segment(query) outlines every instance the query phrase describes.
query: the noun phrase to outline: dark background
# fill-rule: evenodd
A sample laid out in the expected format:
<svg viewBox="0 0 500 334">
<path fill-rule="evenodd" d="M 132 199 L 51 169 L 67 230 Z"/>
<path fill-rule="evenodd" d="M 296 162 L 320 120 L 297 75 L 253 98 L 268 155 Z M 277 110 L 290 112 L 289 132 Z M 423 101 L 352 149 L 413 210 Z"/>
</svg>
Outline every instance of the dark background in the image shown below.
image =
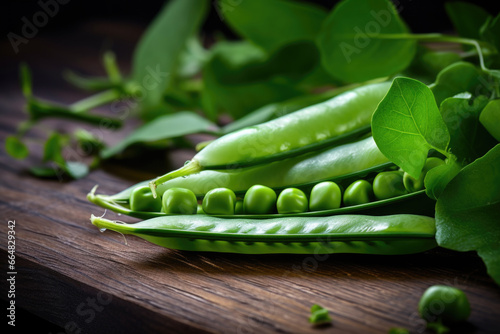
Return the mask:
<svg viewBox="0 0 500 334">
<path fill-rule="evenodd" d="M 47 33 L 51 30 L 64 29 L 69 26 L 95 19 L 127 20 L 144 25 L 148 24 L 166 1 L 162 0 L 130 1 L 114 1 L 70 0 L 66 5 L 60 5 L 60 11 L 42 30 Z M 444 31 L 451 29 L 451 24 L 446 15 L 444 8 L 444 0 L 393 0 L 399 7 L 403 8 L 400 14 L 410 27 L 413 32 L 418 33 Z M 21 19 L 24 15 L 30 20 L 34 13 L 40 10 L 40 6 L 37 1 L 29 1 L 25 0 L 13 1 L 3 1 L 4 8 L 1 12 L 0 28 L 4 37 L 8 31 L 20 31 L 23 24 Z M 229 32 L 219 18 L 215 6 L 215 0 L 206 0 L 212 3 L 211 10 L 204 28 L 207 32 L 220 31 Z M 500 9 L 500 0 L 486 0 L 469 1 L 483 7 L 491 13 L 496 15 Z M 339 1 L 329 0 L 309 0 L 308 2 L 315 3 L 327 9 L 332 7 Z M 237 0 L 227 0 L 228 5 Z M 57 1 L 55 0 L 39 0 L 43 2 Z"/>
</svg>

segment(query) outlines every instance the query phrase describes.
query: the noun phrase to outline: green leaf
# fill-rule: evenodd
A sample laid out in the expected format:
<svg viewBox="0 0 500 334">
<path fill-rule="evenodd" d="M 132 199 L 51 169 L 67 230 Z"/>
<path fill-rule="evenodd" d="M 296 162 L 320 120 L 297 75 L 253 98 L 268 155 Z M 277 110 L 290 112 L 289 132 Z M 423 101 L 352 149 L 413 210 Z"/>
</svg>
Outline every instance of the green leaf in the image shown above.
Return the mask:
<svg viewBox="0 0 500 334">
<path fill-rule="evenodd" d="M 438 106 L 447 98 L 452 97 L 460 93 L 467 92 L 471 93 L 473 96 L 486 95 L 492 88 L 491 83 L 487 81 L 482 71 L 472 64 L 467 62 L 457 62 L 443 69 L 438 75 L 435 82 L 429 86 L 434 94 Z"/>
<path fill-rule="evenodd" d="M 488 103 L 489 99 L 483 95 L 478 97 L 469 99 L 459 98 L 449 98 L 443 101 L 440 108 L 442 117 L 447 126 L 450 136 L 449 150 L 457 157 L 459 163 L 469 163 L 482 156 L 497 143 L 480 123 L 479 119 L 481 112 Z"/>
<path fill-rule="evenodd" d="M 147 108 L 154 108 L 161 103 L 163 93 L 169 88 L 177 65 L 179 61 L 179 56 L 183 51 L 189 38 L 196 32 L 205 16 L 209 2 L 201 0 L 175 0 L 168 2 L 150 25 L 140 40 L 134 52 L 133 58 L 132 77 L 141 93 L 143 105 L 147 114 Z"/>
<path fill-rule="evenodd" d="M 269 52 L 274 51 L 292 42 L 308 40 L 313 42 L 321 28 L 322 23 L 327 15 L 326 11 L 311 4 L 291 1 L 275 0 L 253 0 L 251 1 L 240 1 L 232 7 L 228 7 L 225 1 L 218 1 L 217 5 L 222 19 L 226 19 L 231 28 L 247 40 L 252 42 Z"/>
<path fill-rule="evenodd" d="M 372 122 L 372 131 L 375 142 L 385 156 L 413 177 L 418 178 L 427 158 L 429 150 L 433 149 L 445 155 L 450 138 L 446 125 L 442 119 L 432 93 L 426 85 L 414 79 L 401 77 L 395 78 L 385 98 L 381 101 L 373 115 Z"/>
<path fill-rule="evenodd" d="M 212 57 L 206 64 L 203 71 L 203 84 L 202 99 L 204 110 L 210 119 L 215 120 L 218 114 L 227 113 L 237 119 L 258 108 L 268 104 L 285 100 L 303 94 L 303 90 L 296 84 L 309 73 L 315 65 L 319 64 L 319 57 L 315 44 L 304 42 L 289 45 L 268 56 L 255 46 L 247 42 L 223 42 L 216 45 L 212 51 Z M 294 57 L 289 56 L 294 53 Z"/>
<path fill-rule="evenodd" d="M 458 2 L 449 2 L 445 3 L 445 9 L 455 28 L 455 29 L 460 36 L 478 40 L 481 40 L 480 29 L 490 15 L 482 8 L 472 3 L 468 2 L 456 1 Z"/>
<path fill-rule="evenodd" d="M 5 148 L 7 153 L 11 156 L 16 159 L 23 159 L 27 157 L 29 153 L 29 151 L 26 145 L 16 136 L 8 136 L 5 141 Z"/>
<path fill-rule="evenodd" d="M 29 170 L 31 173 L 37 177 L 42 178 L 57 178 L 61 177 L 63 172 L 61 171 L 60 167 L 59 167 L 54 164 L 52 167 L 46 166 L 38 166 L 30 167 Z"/>
<path fill-rule="evenodd" d="M 398 39 L 378 38 L 382 35 L 404 34 L 409 31 L 390 1 L 386 0 L 344 0 L 337 4 L 326 20 L 318 37 L 318 44 L 321 54 L 322 63 L 325 68 L 333 77 L 346 82 L 359 82 L 387 76 L 393 75 L 403 70 L 410 65 L 416 50 L 416 41 L 409 39 Z"/>
<path fill-rule="evenodd" d="M 329 311 L 321 306 L 316 304 L 313 304 L 310 310 L 311 314 L 309 318 L 309 321 L 311 324 L 318 325 L 329 323 L 333 320 L 331 318 L 329 315 Z"/>
<path fill-rule="evenodd" d="M 44 147 L 43 162 L 54 162 L 61 166 L 65 166 L 65 160 L 62 153 L 66 140 L 62 135 L 54 131 L 49 137 L 45 143 Z"/>
<path fill-rule="evenodd" d="M 162 116 L 155 119 L 134 130 L 133 132 L 115 146 L 106 148 L 101 151 L 101 158 L 109 158 L 119 153 L 132 144 L 153 142 L 166 139 L 173 138 L 196 133 L 217 131 L 218 129 L 216 125 L 193 112 L 184 111 Z"/>
<path fill-rule="evenodd" d="M 483 25 L 480 30 L 481 39 L 487 41 L 497 49 L 497 51 L 500 50 L 500 13 L 495 17 L 490 17 Z"/>
<path fill-rule="evenodd" d="M 497 215 L 500 211 L 500 143 L 482 157 L 462 169 L 458 174 L 448 185 L 437 201 L 436 208 L 436 226 L 437 230 L 436 237 L 438 244 L 442 247 L 458 251 L 476 251 L 483 260 L 491 277 L 500 285 L 500 226 Z"/>
<path fill-rule="evenodd" d="M 437 51 L 421 45 L 418 45 L 416 54 L 411 64 L 407 69 L 403 71 L 403 75 L 414 78 L 427 84 L 431 84 L 435 81 L 438 74 L 444 69 L 454 63 L 461 61 L 461 57 L 457 52 L 443 51 Z"/>
<path fill-rule="evenodd" d="M 65 171 L 74 179 L 80 179 L 84 177 L 88 174 L 89 170 L 89 167 L 83 163 L 75 161 L 68 161 L 65 167 Z"/>
</svg>

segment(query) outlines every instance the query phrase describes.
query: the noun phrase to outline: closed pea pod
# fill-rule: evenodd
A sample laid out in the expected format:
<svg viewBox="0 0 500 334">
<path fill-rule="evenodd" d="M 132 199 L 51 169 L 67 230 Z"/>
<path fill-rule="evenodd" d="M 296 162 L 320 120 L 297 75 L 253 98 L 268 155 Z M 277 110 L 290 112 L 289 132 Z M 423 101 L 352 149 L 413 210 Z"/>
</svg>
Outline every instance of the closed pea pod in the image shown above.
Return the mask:
<svg viewBox="0 0 500 334">
<path fill-rule="evenodd" d="M 372 114 L 390 87 L 390 82 L 384 82 L 359 87 L 346 92 L 320 104 L 311 106 L 268 122 L 236 131 L 221 137 L 210 143 L 194 156 L 190 162 L 177 170 L 165 174 L 151 181 L 150 185 L 154 193 L 157 186 L 171 179 L 199 172 L 205 169 L 218 169 L 230 166 L 240 167 L 260 164 L 298 155 L 311 150 L 329 146 L 347 136 L 368 132 L 370 127 Z"/>
<path fill-rule="evenodd" d="M 435 237 L 435 223 L 433 218 L 424 216 L 399 214 L 383 216 L 351 215 L 342 215 L 319 217 L 293 217 L 265 219 L 244 219 L 220 218 L 206 215 L 184 216 L 166 216 L 149 219 L 133 224 L 125 224 L 98 217 L 92 216 L 90 221 L 102 231 L 109 229 L 125 234 L 131 234 L 145 239 L 152 243 L 168 248 L 181 250 L 255 254 L 287 253 L 304 254 L 350 253 L 391 255 L 396 254 L 408 254 L 420 252 L 436 247 Z"/>
</svg>

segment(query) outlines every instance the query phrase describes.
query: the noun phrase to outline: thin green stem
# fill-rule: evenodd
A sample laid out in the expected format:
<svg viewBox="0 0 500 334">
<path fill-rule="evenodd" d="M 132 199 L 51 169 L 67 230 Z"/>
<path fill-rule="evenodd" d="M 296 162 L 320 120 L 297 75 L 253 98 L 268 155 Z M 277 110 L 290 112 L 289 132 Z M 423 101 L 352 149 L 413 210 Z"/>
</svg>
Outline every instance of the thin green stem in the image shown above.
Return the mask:
<svg viewBox="0 0 500 334">
<path fill-rule="evenodd" d="M 117 90 L 111 89 L 90 96 L 74 103 L 69 106 L 69 109 L 74 113 L 81 113 L 109 103 L 119 98 L 121 94 Z"/>
</svg>

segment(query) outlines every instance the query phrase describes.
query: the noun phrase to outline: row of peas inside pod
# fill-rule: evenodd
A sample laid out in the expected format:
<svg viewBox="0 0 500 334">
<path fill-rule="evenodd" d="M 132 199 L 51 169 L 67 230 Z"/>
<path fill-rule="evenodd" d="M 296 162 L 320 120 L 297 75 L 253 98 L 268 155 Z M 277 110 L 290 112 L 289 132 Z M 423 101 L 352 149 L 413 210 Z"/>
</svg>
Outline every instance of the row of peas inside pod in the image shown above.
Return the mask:
<svg viewBox="0 0 500 334">
<path fill-rule="evenodd" d="M 275 190 L 264 185 L 256 184 L 249 188 L 242 197 L 237 197 L 234 191 L 228 188 L 215 188 L 207 192 L 200 202 L 196 196 L 190 189 L 174 187 L 166 190 L 161 197 L 154 198 L 150 188 L 146 185 L 135 189 L 131 194 L 129 201 L 130 209 L 134 211 L 157 212 L 186 215 L 196 214 L 221 215 L 253 215 L 278 214 L 294 214 L 312 211 L 323 211 L 354 206 L 396 197 L 424 189 L 424 179 L 427 172 L 434 167 L 444 164 L 442 159 L 434 157 L 429 157 L 420 176 L 417 180 L 401 170 L 392 169 L 380 172 L 374 177 L 367 179 L 360 179 L 348 184 L 325 181 L 317 183 L 308 191 L 293 187 L 289 187 L 281 190 Z"/>
</svg>

